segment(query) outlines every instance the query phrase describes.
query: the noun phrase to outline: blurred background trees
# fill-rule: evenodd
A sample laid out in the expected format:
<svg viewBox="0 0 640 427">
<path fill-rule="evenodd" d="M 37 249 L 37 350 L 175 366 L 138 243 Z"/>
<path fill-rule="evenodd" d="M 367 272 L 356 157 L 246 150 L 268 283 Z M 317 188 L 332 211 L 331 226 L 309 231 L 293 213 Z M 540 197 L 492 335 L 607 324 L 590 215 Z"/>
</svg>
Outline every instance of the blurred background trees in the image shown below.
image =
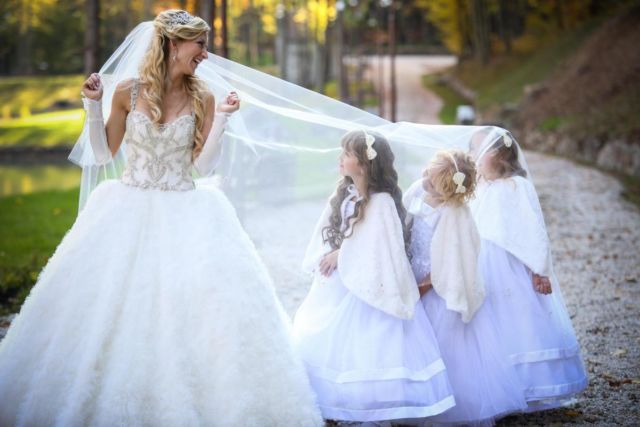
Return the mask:
<svg viewBox="0 0 640 427">
<path fill-rule="evenodd" d="M 622 174 L 629 198 L 640 204 L 640 23 L 640 0 L 137 0 L 1 0 L 0 5 L 0 222 L 5 225 L 0 234 L 0 313 L 16 311 L 49 256 L 76 216 L 79 170 L 65 160 L 81 129 L 83 113 L 78 89 L 86 75 L 97 70 L 136 25 L 168 8 L 181 8 L 204 18 L 212 26 L 208 50 L 393 120 L 399 89 L 405 89 L 398 105 L 410 105 L 418 111 L 433 99 L 443 101 L 436 118 L 445 124 L 454 123 L 457 106 L 468 105 L 475 109 L 475 124 L 493 123 L 508 127 L 527 148 L 557 153 Z M 451 68 L 419 70 L 409 79 L 402 69 L 418 57 L 420 62 L 441 61 L 444 56 Z"/>
<path fill-rule="evenodd" d="M 462 87 L 465 75 L 478 76 L 477 70 L 508 58 L 531 54 L 541 47 L 560 40 L 563 36 L 617 10 L 630 0 L 180 0 L 4 0 L 0 5 L 0 76 L 52 76 L 86 74 L 97 70 L 135 25 L 144 20 L 152 19 L 159 11 L 171 8 L 183 8 L 206 19 L 211 24 L 210 51 L 360 107 L 376 109 L 377 113 L 394 119 L 393 111 L 384 111 L 383 96 L 395 99 L 395 65 L 386 71 L 384 85 L 389 89 L 375 93 L 373 83 L 365 78 L 365 70 L 376 63 L 381 66 L 383 57 L 391 57 L 391 65 L 396 54 L 448 54 L 457 56 L 459 79 L 449 83 L 463 95 L 470 93 Z M 1 117 L 15 117 L 16 112 L 31 106 L 5 106 Z M 60 100 L 71 104 L 75 100 Z"/>
<path fill-rule="evenodd" d="M 624 0 L 311 0 L 187 0 L 177 1 L 155 0 L 4 0 L 0 5 L 0 75 L 70 74 L 95 70 L 113 51 L 135 25 L 167 8 L 183 8 L 206 19 L 212 25 L 211 50 L 251 66 L 277 65 L 279 74 L 293 76 L 306 86 L 315 86 L 337 73 L 337 66 L 330 63 L 342 54 L 376 54 L 380 45 L 387 50 L 390 39 L 388 16 L 393 5 L 396 11 L 396 39 L 399 53 L 452 53 L 463 59 L 474 58 L 486 63 L 496 54 L 512 53 L 516 49 L 535 44 L 550 36 L 573 28 L 622 4 Z"/>
</svg>

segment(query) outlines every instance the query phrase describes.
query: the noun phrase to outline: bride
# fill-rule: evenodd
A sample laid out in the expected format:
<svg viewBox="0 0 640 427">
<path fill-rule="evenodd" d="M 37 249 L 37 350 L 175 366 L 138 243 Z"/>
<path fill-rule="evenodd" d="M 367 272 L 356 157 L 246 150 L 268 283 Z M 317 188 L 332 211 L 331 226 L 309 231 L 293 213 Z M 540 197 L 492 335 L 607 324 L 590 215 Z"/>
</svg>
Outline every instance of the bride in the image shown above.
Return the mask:
<svg viewBox="0 0 640 427">
<path fill-rule="evenodd" d="M 109 118 L 104 126 L 102 109 L 103 83 L 96 73 L 83 84 L 90 147 L 98 165 L 111 163 L 123 141 L 127 162 L 120 179 L 100 183 L 47 264 L 0 347 L 0 425 L 57 426 L 112 425 L 176 426 L 185 425 L 318 425 L 322 422 L 303 368 L 290 347 L 288 322 L 265 268 L 226 197 L 217 189 L 195 187 L 191 169 L 206 177 L 215 169 L 222 150 L 221 136 L 228 117 L 239 108 L 239 97 L 232 92 L 215 108 L 214 96 L 194 73 L 200 62 L 207 58 L 207 23 L 183 11 L 173 10 L 160 13 L 153 22 L 154 34 L 139 68 L 139 77 L 118 82 L 112 97 Z"/>
</svg>

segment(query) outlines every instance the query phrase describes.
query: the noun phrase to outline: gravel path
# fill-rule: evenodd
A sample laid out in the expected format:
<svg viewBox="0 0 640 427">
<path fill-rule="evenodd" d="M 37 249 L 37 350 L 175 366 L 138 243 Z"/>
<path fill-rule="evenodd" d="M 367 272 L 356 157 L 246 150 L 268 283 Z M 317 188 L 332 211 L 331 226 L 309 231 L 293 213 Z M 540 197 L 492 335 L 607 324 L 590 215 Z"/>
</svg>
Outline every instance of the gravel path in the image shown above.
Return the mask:
<svg viewBox="0 0 640 427">
<path fill-rule="evenodd" d="M 506 418 L 499 425 L 640 425 L 638 405 L 640 391 L 640 210 L 621 197 L 622 187 L 617 180 L 594 169 L 577 165 L 567 160 L 535 153 L 527 153 L 527 159 L 539 194 L 552 244 L 556 272 L 579 340 L 590 379 L 590 386 L 581 395 L 577 404 L 569 408 Z"/>
<path fill-rule="evenodd" d="M 436 73 L 456 64 L 456 57 L 445 55 L 403 55 L 396 57 L 397 91 L 397 121 L 405 121 L 429 124 L 441 124 L 438 116 L 443 104 L 441 99 L 422 85 L 422 75 Z M 377 91 L 381 93 L 379 74 L 382 69 L 386 107 L 386 118 L 390 118 L 390 89 L 389 85 L 390 73 L 390 64 L 389 57 L 385 56 L 382 61 L 383 65 L 381 69 L 378 57 L 369 57 L 370 66 L 364 76 L 374 82 Z"/>
</svg>

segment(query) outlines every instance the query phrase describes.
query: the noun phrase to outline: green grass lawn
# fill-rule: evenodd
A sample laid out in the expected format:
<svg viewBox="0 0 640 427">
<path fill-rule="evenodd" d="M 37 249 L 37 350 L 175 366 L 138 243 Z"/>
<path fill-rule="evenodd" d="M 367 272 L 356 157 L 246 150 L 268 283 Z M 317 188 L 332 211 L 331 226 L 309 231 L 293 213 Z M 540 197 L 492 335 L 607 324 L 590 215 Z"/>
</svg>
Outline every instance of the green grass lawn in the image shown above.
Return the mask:
<svg viewBox="0 0 640 427">
<path fill-rule="evenodd" d="M 82 75 L 61 76 L 5 77 L 0 78 L 0 147 L 23 146 L 51 147 L 56 146 L 71 146 L 76 140 L 82 128 L 83 111 L 80 96 L 80 88 L 84 79 Z"/>
<path fill-rule="evenodd" d="M 543 44 L 534 49 L 529 47 L 518 53 L 518 49 L 511 55 L 496 56 L 489 64 L 483 65 L 475 61 L 462 62 L 453 72 L 454 76 L 476 92 L 477 96 L 475 107 L 480 110 L 484 110 L 500 104 L 518 102 L 523 94 L 523 88 L 527 85 L 539 82 L 550 76 L 555 69 L 578 47 L 597 26 L 595 22 L 573 31 L 567 32 L 553 39 L 548 40 Z M 445 124 L 455 124 L 456 106 L 470 103 L 444 84 L 438 84 L 438 75 L 424 75 L 423 80 L 423 86 L 437 94 L 445 102 L 439 114 L 440 120 Z"/>
<path fill-rule="evenodd" d="M 64 191 L 46 191 L 27 195 L 11 196 L 0 198 L 0 263 L 0 315 L 17 311 L 36 280 L 40 271 L 76 218 L 78 202 L 78 188 Z"/>
<path fill-rule="evenodd" d="M 21 146 L 35 146 L 42 147 L 65 146 L 72 146 L 78 137 L 82 129 L 84 113 L 82 109 L 67 110 L 51 112 L 33 115 L 22 118 L 0 120 L 0 147 Z"/>
<path fill-rule="evenodd" d="M 66 190 L 78 187 L 81 180 L 82 169 L 69 162 L 68 163 L 52 164 L 30 164 L 0 165 L 0 197 L 15 195 L 22 195 L 51 190 Z"/>
<path fill-rule="evenodd" d="M 564 60 L 570 56 L 592 32 L 596 27 L 598 23 L 594 22 L 573 31 L 569 31 L 548 41 L 530 52 L 517 52 L 509 56 L 502 56 L 495 59 L 488 65 L 483 65 L 476 62 L 462 63 L 456 72 L 457 77 L 470 87 L 477 92 L 477 108 L 483 109 L 495 104 L 500 104 L 508 102 L 518 102 L 522 96 L 524 86 L 542 81 L 549 76 Z"/>
<path fill-rule="evenodd" d="M 55 110 L 81 107 L 80 90 L 84 77 L 80 75 L 64 75 L 62 76 L 41 76 L 25 77 L 21 76 L 0 78 L 0 118 L 5 119 L 20 117 L 24 118 L 32 114 Z"/>
</svg>

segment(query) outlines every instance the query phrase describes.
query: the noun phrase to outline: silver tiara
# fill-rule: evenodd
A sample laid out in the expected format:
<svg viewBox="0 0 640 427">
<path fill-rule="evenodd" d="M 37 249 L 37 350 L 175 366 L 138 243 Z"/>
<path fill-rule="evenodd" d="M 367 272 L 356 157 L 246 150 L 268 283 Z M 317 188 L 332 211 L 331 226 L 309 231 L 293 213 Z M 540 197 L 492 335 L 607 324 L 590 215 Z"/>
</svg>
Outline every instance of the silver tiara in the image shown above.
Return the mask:
<svg viewBox="0 0 640 427">
<path fill-rule="evenodd" d="M 190 22 L 193 18 L 194 17 L 187 12 L 185 11 L 180 11 L 172 16 L 169 21 L 169 25 L 170 27 L 174 27 L 178 25 L 184 25 Z"/>
</svg>

